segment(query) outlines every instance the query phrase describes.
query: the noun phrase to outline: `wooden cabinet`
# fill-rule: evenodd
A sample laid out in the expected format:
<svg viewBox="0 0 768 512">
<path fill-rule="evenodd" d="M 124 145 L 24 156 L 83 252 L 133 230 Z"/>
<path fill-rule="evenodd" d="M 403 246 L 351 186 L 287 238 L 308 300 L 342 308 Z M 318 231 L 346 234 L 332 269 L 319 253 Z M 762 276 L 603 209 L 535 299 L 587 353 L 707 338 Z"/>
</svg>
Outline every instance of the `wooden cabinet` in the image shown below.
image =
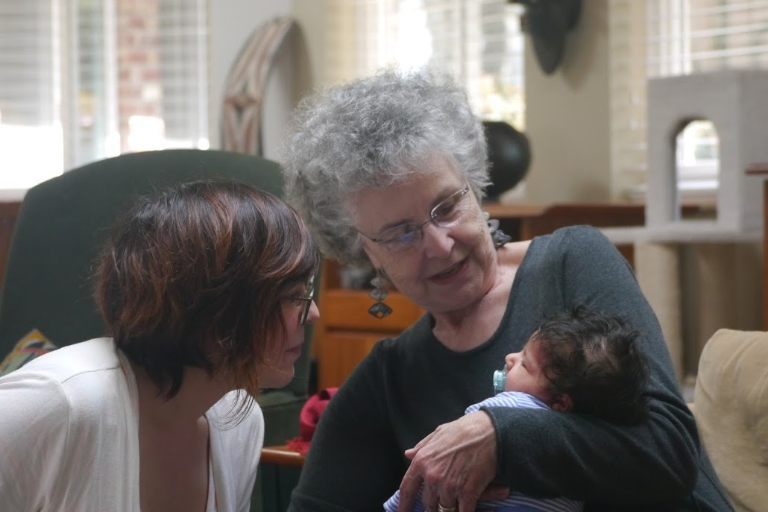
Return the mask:
<svg viewBox="0 0 768 512">
<path fill-rule="evenodd" d="M 4 276 L 5 268 L 12 235 L 21 204 L 20 200 L 12 202 L 0 202 L 0 285 Z"/>
<path fill-rule="evenodd" d="M 748 174 L 757 175 L 765 177 L 763 184 L 763 217 L 764 221 L 763 252 L 763 325 L 764 330 L 768 331 L 768 162 L 759 162 L 749 165 L 746 171 Z"/>
<path fill-rule="evenodd" d="M 368 290 L 353 290 L 340 288 L 339 266 L 335 261 L 324 260 L 318 302 L 320 317 L 314 328 L 313 341 L 313 351 L 318 364 L 318 389 L 339 386 L 371 349 L 376 342 L 384 338 L 396 335 L 412 324 L 423 314 L 423 310 L 412 303 L 401 294 L 395 291 L 391 292 L 385 301 L 393 310 L 389 316 L 379 319 L 369 315 L 368 308 L 376 302 L 368 296 Z"/>
<path fill-rule="evenodd" d="M 368 314 L 367 310 L 375 301 L 368 296 L 368 290 L 342 289 L 338 266 L 334 261 L 326 260 L 323 266 L 318 303 L 321 316 L 315 326 L 314 333 L 313 351 L 318 367 L 318 389 L 339 386 L 378 341 L 398 334 L 415 322 L 424 312 L 398 292 L 391 292 L 385 301 L 393 310 L 391 315 L 383 319 L 377 319 Z M 565 204 L 548 206 L 524 204 L 505 205 L 499 204 L 488 204 L 483 207 L 494 218 L 499 219 L 501 228 L 516 240 L 523 240 L 547 233 L 568 225 L 587 224 L 599 227 L 644 226 L 644 204 Z M 632 245 L 617 247 L 632 264 Z"/>
</svg>

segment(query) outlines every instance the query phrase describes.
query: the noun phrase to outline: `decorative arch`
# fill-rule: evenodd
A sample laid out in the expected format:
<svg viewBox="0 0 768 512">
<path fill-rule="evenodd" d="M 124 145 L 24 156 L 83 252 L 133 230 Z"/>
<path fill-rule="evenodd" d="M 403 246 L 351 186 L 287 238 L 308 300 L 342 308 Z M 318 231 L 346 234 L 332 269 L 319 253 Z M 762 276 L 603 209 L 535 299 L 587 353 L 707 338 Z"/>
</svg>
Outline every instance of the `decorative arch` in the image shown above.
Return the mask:
<svg viewBox="0 0 768 512">
<path fill-rule="evenodd" d="M 648 94 L 648 189 L 646 211 L 646 226 L 652 231 L 676 231 L 674 227 L 679 220 L 679 197 L 677 189 L 674 140 L 681 126 L 692 119 L 708 119 L 715 125 L 719 139 L 720 173 L 717 194 L 717 220 L 694 228 L 689 225 L 679 230 L 682 237 L 697 235 L 701 237 L 756 234 L 762 234 L 762 187 L 744 171 L 753 162 L 768 161 L 768 145 L 764 142 L 768 129 L 768 70 L 727 70 L 716 72 L 654 79 L 649 81 Z"/>
<path fill-rule="evenodd" d="M 276 56 L 293 29 L 299 30 L 295 20 L 289 17 L 276 17 L 266 22 L 255 30 L 244 44 L 228 74 L 224 89 L 221 129 L 222 149 L 263 156 L 263 145 L 261 129 L 261 120 L 268 77 Z"/>
</svg>

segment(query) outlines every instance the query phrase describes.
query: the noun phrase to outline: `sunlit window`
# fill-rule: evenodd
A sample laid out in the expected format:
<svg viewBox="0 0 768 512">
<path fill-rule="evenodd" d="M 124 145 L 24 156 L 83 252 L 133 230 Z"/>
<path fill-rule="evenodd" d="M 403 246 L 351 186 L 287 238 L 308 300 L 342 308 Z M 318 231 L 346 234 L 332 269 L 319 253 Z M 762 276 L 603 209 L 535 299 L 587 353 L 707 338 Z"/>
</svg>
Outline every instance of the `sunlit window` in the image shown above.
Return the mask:
<svg viewBox="0 0 768 512">
<path fill-rule="evenodd" d="M 678 180 L 681 190 L 716 190 L 718 185 L 719 163 L 719 139 L 714 124 L 707 120 L 694 120 L 687 124 L 676 137 L 676 167 Z"/>
<path fill-rule="evenodd" d="M 521 131 L 524 127 L 525 114 L 523 61 L 524 41 L 519 22 L 522 6 L 503 0 L 331 0 L 327 17 L 329 67 L 327 71 L 329 82 L 342 81 L 367 75 L 384 65 L 395 65 L 408 69 L 420 67 L 426 64 L 452 72 L 466 87 L 476 113 L 483 119 L 508 121 Z"/>
<path fill-rule="evenodd" d="M 647 109 L 646 95 L 648 79 L 730 69 L 768 68 L 768 0 L 613 0 L 609 2 L 611 67 L 612 153 L 613 176 L 630 196 L 643 189 L 647 171 L 646 115 Z M 705 120 L 695 120 L 686 127 L 677 139 L 678 188 L 683 192 L 694 190 L 706 192 L 716 190 L 718 181 L 719 159 L 716 126 Z"/>
<path fill-rule="evenodd" d="M 207 0 L 1 0 L 0 5 L 0 119 L 0 189 L 26 189 L 67 169 L 124 152 L 177 147 L 208 147 L 207 68 Z"/>
</svg>

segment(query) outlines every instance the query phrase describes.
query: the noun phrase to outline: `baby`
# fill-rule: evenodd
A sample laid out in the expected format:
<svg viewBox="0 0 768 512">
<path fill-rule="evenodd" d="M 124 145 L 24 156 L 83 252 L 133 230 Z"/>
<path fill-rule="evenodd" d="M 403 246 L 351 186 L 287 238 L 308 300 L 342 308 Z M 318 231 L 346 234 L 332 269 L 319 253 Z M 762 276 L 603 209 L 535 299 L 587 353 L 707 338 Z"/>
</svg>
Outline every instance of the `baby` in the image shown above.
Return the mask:
<svg viewBox="0 0 768 512">
<path fill-rule="evenodd" d="M 628 424 L 640 422 L 648 415 L 644 394 L 648 378 L 647 360 L 639 347 L 640 333 L 629 326 L 619 317 L 605 314 L 580 306 L 570 312 L 546 319 L 536 329 L 520 352 L 508 354 L 505 358 L 505 372 L 495 372 L 494 387 L 498 394 L 466 409 L 467 414 L 489 407 L 512 407 L 541 408 L 589 415 L 613 422 Z M 478 503 L 478 509 L 500 512 L 549 512 L 582 511 L 582 502 L 564 498 L 541 499 L 514 492 L 502 501 Z M 383 505 L 387 512 L 396 512 L 399 501 L 399 490 Z M 426 510 L 419 496 L 414 507 L 414 512 Z"/>
</svg>

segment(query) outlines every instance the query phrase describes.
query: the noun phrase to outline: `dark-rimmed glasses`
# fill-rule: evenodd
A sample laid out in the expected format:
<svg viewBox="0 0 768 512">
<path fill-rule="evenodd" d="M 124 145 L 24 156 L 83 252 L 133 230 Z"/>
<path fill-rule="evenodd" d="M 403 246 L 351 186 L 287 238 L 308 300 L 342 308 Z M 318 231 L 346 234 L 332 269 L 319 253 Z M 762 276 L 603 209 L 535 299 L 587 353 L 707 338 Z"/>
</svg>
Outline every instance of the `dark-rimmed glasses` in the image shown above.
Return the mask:
<svg viewBox="0 0 768 512">
<path fill-rule="evenodd" d="M 451 194 L 433 207 L 430 211 L 428 219 L 421 223 L 405 223 L 385 230 L 376 238 L 370 237 L 364 233 L 360 233 L 390 252 L 399 252 L 415 248 L 423 238 L 423 230 L 425 225 L 431 222 L 440 227 L 448 227 L 453 226 L 467 209 L 467 195 L 470 189 L 468 184 Z"/>
<path fill-rule="evenodd" d="M 290 300 L 295 301 L 302 302 L 302 308 L 300 316 L 300 325 L 304 325 L 306 322 L 312 304 L 314 292 L 314 281 L 315 277 L 313 274 L 309 279 L 306 286 L 305 290 L 306 294 L 305 296 L 293 296 L 289 297 Z"/>
</svg>

